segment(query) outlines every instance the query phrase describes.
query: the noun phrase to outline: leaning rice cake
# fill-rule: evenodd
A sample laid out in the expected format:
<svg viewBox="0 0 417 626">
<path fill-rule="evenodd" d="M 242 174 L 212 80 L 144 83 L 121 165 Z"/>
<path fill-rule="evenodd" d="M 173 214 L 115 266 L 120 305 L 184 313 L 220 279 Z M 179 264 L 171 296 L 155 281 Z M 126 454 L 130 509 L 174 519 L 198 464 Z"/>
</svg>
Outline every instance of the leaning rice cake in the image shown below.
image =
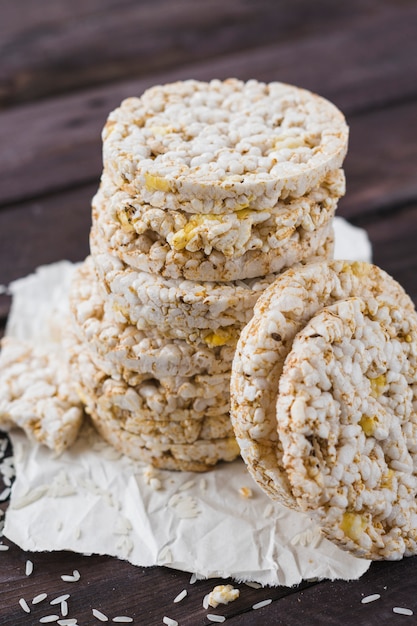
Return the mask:
<svg viewBox="0 0 417 626">
<path fill-rule="evenodd" d="M 278 398 L 276 407 L 279 437 L 283 450 L 282 462 L 297 506 L 308 513 L 319 523 L 327 538 L 358 556 L 373 559 L 397 559 L 417 553 L 417 314 L 401 309 L 397 304 L 371 299 L 353 298 L 322 309 L 296 336 L 280 377 Z"/>
<path fill-rule="evenodd" d="M 283 464 L 283 452 L 277 429 L 276 403 L 278 391 L 278 381 L 295 336 L 313 316 L 324 307 L 353 296 L 361 297 L 370 303 L 375 300 L 398 306 L 405 316 L 414 314 L 414 305 L 401 286 L 385 272 L 374 265 L 363 262 L 329 261 L 288 269 L 270 286 L 259 299 L 255 307 L 254 316 L 241 333 L 232 366 L 231 387 L 231 418 L 242 455 L 252 475 L 270 497 L 285 502 L 288 506 L 297 507 Z"/>
</svg>

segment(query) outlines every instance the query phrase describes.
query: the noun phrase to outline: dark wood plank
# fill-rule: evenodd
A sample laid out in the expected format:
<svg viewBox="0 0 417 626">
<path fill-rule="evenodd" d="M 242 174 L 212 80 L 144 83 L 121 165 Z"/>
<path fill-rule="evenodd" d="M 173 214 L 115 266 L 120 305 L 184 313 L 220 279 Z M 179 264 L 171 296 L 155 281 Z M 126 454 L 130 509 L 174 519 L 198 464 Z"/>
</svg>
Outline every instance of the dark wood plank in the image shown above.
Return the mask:
<svg viewBox="0 0 417 626">
<path fill-rule="evenodd" d="M 417 83 L 410 78 L 417 73 L 417 37 L 412 36 L 417 22 L 417 5 L 406 10 L 364 21 L 334 34 L 310 38 L 300 43 L 278 44 L 201 63 L 179 67 L 174 70 L 135 81 L 130 81 L 91 90 L 82 93 L 19 107 L 0 113 L 0 143 L 3 147 L 0 157 L 0 204 L 15 201 L 84 183 L 98 178 L 101 170 L 100 132 L 108 113 L 125 97 L 140 93 L 151 84 L 192 77 L 204 79 L 234 75 L 243 78 L 256 77 L 263 80 L 279 79 L 308 87 L 332 99 L 353 119 L 354 113 L 371 107 L 380 106 L 417 96 Z M 407 145 L 416 144 L 413 134 L 417 132 L 413 123 Z"/>
<path fill-rule="evenodd" d="M 189 59 L 202 60 L 271 43 L 293 41 L 309 34 L 325 35 L 335 29 L 341 31 L 354 21 L 365 17 L 374 16 L 393 8 L 397 11 L 412 5 L 412 1 L 379 0 L 352 0 L 348 3 L 336 3 L 331 0 L 319 0 L 311 7 L 301 0 L 260 0 L 254 3 L 243 0 L 207 0 L 203 3 L 197 3 L 192 0 L 144 0 L 140 2 L 107 0 L 101 3 L 96 0 L 79 1 L 69 3 L 47 0 L 43 2 L 41 12 L 31 0 L 22 0 L 13 3 L 3 0 L 0 4 L 0 57 L 2 61 L 0 72 L 0 105 L 5 105 L 117 80 L 148 75 L 153 72 L 186 63 Z"/>
<path fill-rule="evenodd" d="M 415 599 L 415 575 L 417 563 L 416 558 L 410 558 L 397 562 L 372 563 L 370 570 L 357 581 L 338 581 L 321 583 L 297 593 L 290 594 L 265 608 L 254 612 L 247 613 L 244 621 L 231 619 L 226 622 L 232 626 L 257 626 L 261 624 L 279 626 L 322 626 L 329 625 L 338 626 L 342 624 L 364 626 L 388 626 L 414 623 L 417 612 L 417 603 Z M 393 607 L 401 607 L 413 610 L 414 616 L 402 616 L 393 613 Z M 370 603 L 361 603 L 362 598 L 373 594 L 380 594 L 380 599 Z"/>
<path fill-rule="evenodd" d="M 360 223 L 370 219 L 369 214 L 378 211 L 382 212 L 394 207 L 401 206 L 417 199 L 417 178 L 415 174 L 417 170 L 417 127 L 415 123 L 417 112 L 417 100 L 402 105 L 351 117 L 349 121 L 351 129 L 349 150 L 345 165 L 347 181 L 347 193 L 340 203 L 340 213 Z"/>
<path fill-rule="evenodd" d="M 8 210 L 0 211 L 0 284 L 8 284 L 13 280 L 32 272 L 40 265 L 47 264 L 62 259 L 67 259 L 74 262 L 84 259 L 89 251 L 88 239 L 91 220 L 91 210 L 90 201 L 97 188 L 96 184 L 14 206 Z M 10 299 L 4 295 L 0 295 L 0 318 L 4 319 L 10 305 Z"/>
<path fill-rule="evenodd" d="M 190 574 L 161 567 L 143 568 L 106 556 L 83 556 L 71 552 L 27 553 L 3 537 L 2 542 L 10 547 L 7 552 L 1 552 L 0 583 L 0 622 L 2 626 L 16 626 L 29 620 L 33 623 L 46 614 L 59 612 L 59 606 L 49 606 L 50 600 L 65 593 L 70 593 L 69 606 L 69 617 L 77 617 L 80 626 L 96 623 L 92 615 L 92 608 L 99 609 L 110 618 L 122 614 L 135 618 L 135 624 L 160 625 L 165 614 L 176 619 L 183 626 L 202 626 L 208 623 L 206 617 L 207 611 L 203 606 L 203 598 L 216 584 L 225 584 L 223 579 L 202 580 L 190 585 Z M 243 584 L 231 583 L 240 590 L 240 598 L 229 605 L 208 611 L 244 620 L 254 603 L 270 598 L 274 601 L 312 585 L 306 582 L 295 588 L 254 589 Z M 76 568 L 81 574 L 80 583 L 64 583 L 60 575 L 72 573 Z M 19 598 L 24 598 L 32 610 L 29 618 L 19 605 Z M 49 595 L 41 604 L 32 605 L 31 601 L 37 595 L 44 592 Z M 28 577 L 25 573 L 25 565 L 28 558 L 34 563 L 33 573 Z M 180 603 L 173 603 L 174 599 L 183 589 L 187 589 L 187 597 Z M 7 503 L 0 503 L 1 510 L 7 510 Z M 0 475 L 0 494 L 4 487 Z M 7 456 L 13 453 L 9 445 Z M 0 432 L 0 441 L 5 436 Z"/>
<path fill-rule="evenodd" d="M 367 223 L 366 228 L 373 245 L 373 261 L 380 266 L 398 280 L 417 305 L 417 283 L 416 279 L 417 271 L 417 202 L 402 209 L 398 209 Z"/>
</svg>

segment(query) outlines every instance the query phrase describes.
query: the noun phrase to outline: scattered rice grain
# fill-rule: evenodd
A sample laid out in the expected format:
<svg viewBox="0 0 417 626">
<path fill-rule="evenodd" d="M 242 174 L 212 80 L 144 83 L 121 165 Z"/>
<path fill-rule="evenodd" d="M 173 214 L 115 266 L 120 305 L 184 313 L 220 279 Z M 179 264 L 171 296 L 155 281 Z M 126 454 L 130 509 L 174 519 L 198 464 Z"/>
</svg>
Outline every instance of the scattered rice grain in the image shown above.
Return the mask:
<svg viewBox="0 0 417 626">
<path fill-rule="evenodd" d="M 77 582 L 79 579 L 80 581 L 80 574 L 78 570 L 74 570 L 72 575 L 62 575 L 61 578 L 64 582 Z"/>
<path fill-rule="evenodd" d="M 226 621 L 226 617 L 221 615 L 211 614 L 207 614 L 207 616 L 206 616 L 209 621 L 218 623 L 222 623 Z"/>
<path fill-rule="evenodd" d="M 206 594 L 203 599 L 202 605 L 203 603 L 203 607 L 206 611 L 208 609 L 210 605 L 209 604 L 209 594 Z"/>
<path fill-rule="evenodd" d="M 60 604 L 70 598 L 70 594 L 64 594 L 50 601 L 50 604 L 53 605 Z"/>
<path fill-rule="evenodd" d="M 5 551 L 9 550 L 9 546 L 1 543 L 0 546 L 0 551 Z"/>
<path fill-rule="evenodd" d="M 262 585 L 260 583 L 248 581 L 248 582 L 243 583 L 247 586 L 254 589 L 258 589 L 262 588 Z"/>
<path fill-rule="evenodd" d="M 195 584 L 195 583 L 198 579 L 196 574 L 195 573 L 191 573 L 193 574 L 191 575 L 189 583 L 190 585 Z"/>
<path fill-rule="evenodd" d="M 272 599 L 267 599 L 265 600 L 264 600 L 254 604 L 252 607 L 252 609 L 256 610 L 264 607 L 272 603 Z"/>
<path fill-rule="evenodd" d="M 64 600 L 61 604 L 61 613 L 62 617 L 66 617 L 68 614 L 68 603 L 65 601 Z"/>
<path fill-rule="evenodd" d="M 173 602 L 176 603 L 177 603 L 183 600 L 187 595 L 187 591 L 188 590 L 184 589 L 174 598 Z"/>
<path fill-rule="evenodd" d="M 178 491 L 185 491 L 194 486 L 195 484 L 195 479 L 194 481 L 193 479 L 188 481 L 181 486 L 179 487 Z"/>
<path fill-rule="evenodd" d="M 133 622 L 133 618 L 126 616 L 117 616 L 112 619 L 112 622 L 123 623 L 131 623 Z"/>
<path fill-rule="evenodd" d="M 10 487 L 6 487 L 0 494 L 0 502 L 7 500 L 10 495 L 11 489 Z"/>
<path fill-rule="evenodd" d="M 95 618 L 102 622 L 107 622 L 109 618 L 103 613 L 97 609 L 92 609 L 92 613 Z"/>
<path fill-rule="evenodd" d="M 395 607 L 391 610 L 393 610 L 393 613 L 401 615 L 410 616 L 414 615 L 413 614 L 413 611 L 410 609 L 402 607 Z"/>
<path fill-rule="evenodd" d="M 169 547 L 165 546 L 160 552 L 158 556 L 158 562 L 164 563 L 167 564 L 172 563 L 173 558 L 172 553 Z"/>
<path fill-rule="evenodd" d="M 57 624 L 60 626 L 77 626 L 78 623 L 76 618 L 71 618 L 67 619 L 62 619 L 58 620 Z"/>
<path fill-rule="evenodd" d="M 47 493 L 48 489 L 48 485 L 41 485 L 31 490 L 29 493 L 28 493 L 21 497 L 14 500 L 12 507 L 14 509 L 18 509 L 23 508 L 33 503 L 43 497 Z"/>
<path fill-rule="evenodd" d="M 371 594 L 361 599 L 361 603 L 366 604 L 374 601 L 380 599 L 380 594 Z"/>
<path fill-rule="evenodd" d="M 42 623 L 50 623 L 58 621 L 60 619 L 58 615 L 50 614 L 52 615 L 43 616 L 45 617 L 40 618 L 39 622 Z"/>
<path fill-rule="evenodd" d="M 34 597 L 32 601 L 32 604 L 37 604 L 41 602 L 47 598 L 47 594 L 45 593 L 41 593 Z"/>
<path fill-rule="evenodd" d="M 163 619 L 163 623 L 167 626 L 178 626 L 178 622 L 177 621 L 166 616 L 164 616 Z"/>
<path fill-rule="evenodd" d="M 19 600 L 19 604 L 23 610 L 27 613 L 30 613 L 31 611 L 31 610 L 26 601 L 24 598 L 22 598 Z"/>
<path fill-rule="evenodd" d="M 31 560 L 27 560 L 25 566 L 25 572 L 26 576 L 30 576 L 33 572 L 33 568 L 34 566 L 32 561 Z"/>
</svg>

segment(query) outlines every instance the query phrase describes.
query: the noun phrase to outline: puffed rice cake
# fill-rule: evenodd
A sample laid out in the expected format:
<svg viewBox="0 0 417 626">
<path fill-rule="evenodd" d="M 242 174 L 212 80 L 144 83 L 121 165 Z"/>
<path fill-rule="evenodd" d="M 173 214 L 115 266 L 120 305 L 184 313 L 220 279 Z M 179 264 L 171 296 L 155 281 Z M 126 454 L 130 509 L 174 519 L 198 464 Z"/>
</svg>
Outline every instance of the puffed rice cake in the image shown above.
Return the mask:
<svg viewBox="0 0 417 626">
<path fill-rule="evenodd" d="M 226 384 L 222 386 L 218 376 L 208 377 L 198 390 L 198 382 L 192 390 L 190 381 L 172 380 L 173 384 L 165 387 L 162 380 L 150 379 L 136 386 L 132 386 L 122 380 L 114 380 L 96 365 L 93 358 L 84 345 L 74 340 L 70 360 L 73 380 L 76 384 L 78 394 L 99 433 L 112 445 L 132 458 L 165 469 L 173 469 L 189 471 L 205 471 L 218 461 L 235 459 L 240 452 L 235 440 L 229 415 L 229 376 L 225 377 Z M 212 386 L 206 382 L 209 377 L 212 382 Z"/>
<path fill-rule="evenodd" d="M 169 278 L 183 278 L 201 281 L 225 281 L 251 278 L 279 271 L 284 267 L 303 260 L 308 252 L 323 243 L 323 233 L 327 233 L 335 212 L 338 200 L 345 193 L 345 179 L 342 169 L 329 173 L 323 181 L 303 197 L 283 200 L 270 209 L 251 209 L 245 208 L 222 214 L 190 214 L 180 210 L 172 211 L 140 204 L 125 192 L 118 190 L 103 177 L 101 186 L 92 203 L 94 231 L 101 234 L 112 254 L 116 255 L 135 269 L 156 273 Z"/>
<path fill-rule="evenodd" d="M 261 293 L 275 280 L 277 274 L 266 275 L 261 278 L 227 282 L 202 282 L 183 280 L 166 279 L 156 274 L 134 270 L 115 256 L 109 253 L 101 239 L 97 245 L 93 235 L 91 242 L 91 254 L 100 281 L 105 285 L 114 313 L 118 313 L 124 321 L 142 330 L 153 330 L 158 329 L 158 333 L 165 338 L 180 339 L 192 344 L 203 342 L 210 347 L 225 345 L 235 347 L 241 329 L 251 318 L 254 306 Z M 333 257 L 334 243 L 333 226 L 329 230 L 322 246 L 310 251 L 310 255 L 300 260 L 306 263 Z"/>
<path fill-rule="evenodd" d="M 73 329 L 81 342 L 85 344 L 90 351 L 95 351 L 97 358 L 101 358 L 100 367 L 115 379 L 121 377 L 130 384 L 139 384 L 141 375 L 156 377 L 188 377 L 200 374 L 215 374 L 230 373 L 234 347 L 223 345 L 209 347 L 203 343 L 192 345 L 180 339 L 167 339 L 160 334 L 158 328 L 141 330 L 129 323 L 118 307 L 114 308 L 104 289 L 95 274 L 92 258 L 88 257 L 75 271 L 70 291 L 70 304 L 73 316 Z"/>
<path fill-rule="evenodd" d="M 8 430 L 16 426 L 21 427 L 31 439 L 45 445 L 58 454 L 73 444 L 79 432 L 83 419 L 83 409 L 64 359 L 52 350 L 45 352 L 31 344 L 12 337 L 6 337 L 1 341 L 0 364 L 0 428 Z"/>
<path fill-rule="evenodd" d="M 374 559 L 396 559 L 417 554 L 417 313 L 401 309 L 395 302 L 385 302 L 382 297 L 375 299 L 352 298 L 324 308 L 296 335 L 279 381 L 279 390 L 276 408 L 278 431 L 283 450 L 282 463 L 289 481 L 291 492 L 300 510 L 308 512 L 319 525 L 327 538 L 359 557 Z"/>
<path fill-rule="evenodd" d="M 267 84 L 253 80 L 245 82 L 235 79 L 204 81 L 189 80 L 150 88 L 139 98 L 129 98 L 110 114 L 102 133 L 104 173 L 120 188 L 144 203 L 157 208 L 211 214 L 230 212 L 241 208 L 266 209 L 275 206 L 280 198 L 303 196 L 320 182 L 330 172 L 340 168 L 347 150 L 348 128 L 341 112 L 330 102 L 306 90 L 278 82 Z"/>
<path fill-rule="evenodd" d="M 336 207 L 336 201 L 329 201 L 330 206 L 327 210 L 318 209 L 317 227 L 307 229 L 302 226 L 286 229 L 287 239 L 271 238 L 266 250 L 256 249 L 249 250 L 240 256 L 228 257 L 221 252 L 213 249 L 208 254 L 203 250 L 190 251 L 184 248 L 174 248 L 163 238 L 158 239 L 150 229 L 139 235 L 122 229 L 115 221 L 109 218 L 104 210 L 99 210 L 93 203 L 93 225 L 90 236 L 90 247 L 93 253 L 95 248 L 102 247 L 102 242 L 106 242 L 108 251 L 134 269 L 175 280 L 183 279 L 201 282 L 227 282 L 255 278 L 282 271 L 285 268 L 306 260 L 316 254 L 316 250 L 325 244 L 332 231 L 332 221 Z M 207 221 L 208 232 L 215 233 L 216 221 L 211 224 Z"/>
<path fill-rule="evenodd" d="M 279 379 L 287 356 L 291 349 L 294 338 L 310 319 L 324 307 L 353 296 L 364 298 L 369 303 L 382 300 L 390 306 L 397 306 L 404 316 L 414 316 L 414 305 L 401 286 L 383 270 L 369 263 L 342 261 L 321 262 L 289 269 L 279 277 L 263 294 L 257 302 L 252 319 L 243 329 L 238 342 L 232 366 L 231 385 L 231 418 L 242 455 L 252 476 L 270 497 L 285 503 L 288 507 L 297 508 L 283 464 L 282 444 L 278 436 L 276 406 Z"/>
</svg>

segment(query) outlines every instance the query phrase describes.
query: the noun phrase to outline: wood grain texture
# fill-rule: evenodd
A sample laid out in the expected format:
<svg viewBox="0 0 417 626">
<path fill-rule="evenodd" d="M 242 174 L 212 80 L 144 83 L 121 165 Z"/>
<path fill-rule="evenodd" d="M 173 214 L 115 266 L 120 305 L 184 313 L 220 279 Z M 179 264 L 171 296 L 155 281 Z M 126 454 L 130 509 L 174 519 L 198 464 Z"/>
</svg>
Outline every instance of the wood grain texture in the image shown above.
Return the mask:
<svg viewBox="0 0 417 626">
<path fill-rule="evenodd" d="M 66 2 L 47 0 L 42 3 L 42 10 L 31 0 L 15 2 L 4 0 L 0 4 L 0 25 L 0 57 L 2 61 L 0 72 L 0 106 L 47 96 L 134 76 L 141 77 L 194 60 L 212 59 L 241 50 L 250 50 L 262 44 L 282 42 L 299 39 L 313 33 L 320 35 L 349 24 L 361 18 L 394 8 L 398 11 L 412 3 L 389 0 L 352 0 L 348 3 L 336 3 L 332 0 L 319 0 L 310 6 L 299 0 L 259 0 L 252 2 L 245 0 L 207 0 L 201 4 L 190 0 L 144 0 L 140 2 L 107 0 L 101 3 L 96 0 Z"/>
<path fill-rule="evenodd" d="M 364 20 L 336 33 L 308 37 L 301 42 L 279 43 L 205 62 L 179 66 L 172 70 L 138 80 L 122 82 L 76 94 L 25 105 L 0 113 L 0 144 L 3 148 L 0 154 L 0 205 L 89 182 L 98 178 L 101 172 L 101 129 L 109 112 L 124 98 L 141 92 L 156 82 L 165 82 L 192 77 L 204 79 L 234 75 L 246 79 L 255 76 L 262 80 L 281 80 L 305 86 L 335 101 L 352 120 L 357 111 L 417 97 L 417 83 L 409 78 L 417 73 L 417 39 L 416 35 L 417 5 Z"/>
</svg>

